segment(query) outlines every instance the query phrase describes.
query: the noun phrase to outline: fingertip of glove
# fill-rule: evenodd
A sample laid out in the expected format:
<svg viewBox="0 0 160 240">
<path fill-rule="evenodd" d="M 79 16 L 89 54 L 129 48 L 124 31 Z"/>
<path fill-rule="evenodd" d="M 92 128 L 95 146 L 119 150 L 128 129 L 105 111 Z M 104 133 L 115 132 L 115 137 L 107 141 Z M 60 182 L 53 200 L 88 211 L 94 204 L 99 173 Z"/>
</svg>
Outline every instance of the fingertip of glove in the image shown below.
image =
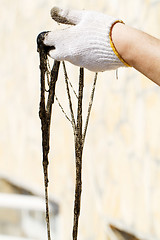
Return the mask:
<svg viewBox="0 0 160 240">
<path fill-rule="evenodd" d="M 53 7 L 50 12 L 50 14 L 52 18 L 53 19 L 59 16 L 59 12 L 63 9 L 61 9 L 57 7 Z"/>
<path fill-rule="evenodd" d="M 67 18 L 69 10 L 65 10 L 65 11 L 62 9 L 58 7 L 53 7 L 50 12 L 52 19 L 59 23 L 72 25 L 76 25 L 68 19 Z"/>
</svg>

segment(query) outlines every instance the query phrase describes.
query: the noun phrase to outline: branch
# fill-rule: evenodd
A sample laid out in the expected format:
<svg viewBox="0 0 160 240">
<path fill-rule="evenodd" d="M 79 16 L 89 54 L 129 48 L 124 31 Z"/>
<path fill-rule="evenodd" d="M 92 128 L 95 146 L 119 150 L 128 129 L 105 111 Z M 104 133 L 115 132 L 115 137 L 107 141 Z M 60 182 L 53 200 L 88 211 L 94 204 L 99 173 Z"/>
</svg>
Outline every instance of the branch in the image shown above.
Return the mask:
<svg viewBox="0 0 160 240">
<path fill-rule="evenodd" d="M 52 105 L 54 101 L 55 89 L 56 82 L 58 77 L 59 66 L 60 62 L 55 61 L 51 72 L 51 79 L 49 85 L 49 92 L 47 102 L 47 106 L 45 106 L 45 78 L 46 74 L 48 77 L 47 59 L 47 55 L 45 50 L 41 44 L 41 48 L 40 45 L 38 48 L 40 60 L 40 80 L 41 86 L 40 103 L 39 116 L 41 120 L 42 140 L 43 161 L 44 180 L 45 188 L 45 194 L 46 214 L 47 230 L 48 236 L 48 240 L 52 239 L 51 238 L 50 233 L 50 223 L 49 214 L 48 193 L 48 181 L 49 183 L 48 176 L 48 163 L 49 165 L 48 158 L 49 149 L 50 133 L 50 123 L 51 119 Z"/>
<path fill-rule="evenodd" d="M 68 82 L 68 78 L 66 69 L 64 61 L 63 62 L 63 66 L 65 78 L 65 80 L 67 92 L 69 103 L 69 105 L 71 116 L 72 121 L 71 121 L 73 129 L 74 135 L 75 137 L 76 132 L 75 128 L 76 130 L 76 125 L 74 115 L 72 104 L 70 92 Z"/>
<path fill-rule="evenodd" d="M 82 187 L 82 155 L 83 151 L 82 138 L 82 105 L 83 93 L 84 75 L 84 69 L 82 68 L 80 68 L 79 87 L 78 100 L 77 119 L 76 131 L 75 140 L 75 147 L 76 165 L 76 186 L 75 193 L 74 212 L 74 216 L 73 235 L 73 240 L 77 240 L 78 230 L 78 223 L 80 212 L 81 195 Z"/>
</svg>

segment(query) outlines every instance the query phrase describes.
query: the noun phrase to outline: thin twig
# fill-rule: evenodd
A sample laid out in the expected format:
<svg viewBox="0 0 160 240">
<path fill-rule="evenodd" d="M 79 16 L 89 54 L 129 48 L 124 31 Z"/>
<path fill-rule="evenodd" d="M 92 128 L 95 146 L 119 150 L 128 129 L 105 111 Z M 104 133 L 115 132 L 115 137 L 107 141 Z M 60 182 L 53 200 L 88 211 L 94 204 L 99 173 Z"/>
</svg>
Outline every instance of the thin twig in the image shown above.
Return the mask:
<svg viewBox="0 0 160 240">
<path fill-rule="evenodd" d="M 61 104 L 57 96 L 55 94 L 55 98 L 62 112 L 68 121 L 72 124 L 72 121 L 71 120 L 68 116 L 64 110 L 64 109 Z"/>
<path fill-rule="evenodd" d="M 72 84 L 68 78 L 68 80 L 69 84 L 73 92 L 77 99 L 78 99 L 78 96 Z"/>
<path fill-rule="evenodd" d="M 65 80 L 67 92 L 69 103 L 70 112 L 71 114 L 72 124 L 74 135 L 75 137 L 76 132 L 75 128 L 76 130 L 76 125 L 74 115 L 72 104 L 70 92 L 68 82 L 68 78 L 66 69 L 64 61 L 62 62 L 63 64 L 64 73 L 65 77 Z"/>
<path fill-rule="evenodd" d="M 96 72 L 95 75 L 93 85 L 91 94 L 88 108 L 88 112 L 85 125 L 84 130 L 82 137 L 82 143 L 84 147 L 84 143 L 86 135 L 88 125 L 89 121 L 89 117 L 90 117 L 91 110 L 93 103 L 94 94 L 96 85 L 97 77 L 98 74 Z"/>
<path fill-rule="evenodd" d="M 76 98 L 78 99 L 78 96 L 71 82 L 68 77 L 65 65 L 65 63 L 63 60 L 62 64 L 63 62 L 64 74 L 66 79 L 67 77 L 67 80 Z"/>
<path fill-rule="evenodd" d="M 58 76 L 60 62 L 58 61 L 54 61 L 54 63 L 53 67 L 51 71 L 51 76 L 50 85 L 48 98 L 46 110 L 47 110 L 47 112 L 50 116 L 51 118 L 52 106 L 53 102 L 54 103 L 55 87 Z"/>
</svg>

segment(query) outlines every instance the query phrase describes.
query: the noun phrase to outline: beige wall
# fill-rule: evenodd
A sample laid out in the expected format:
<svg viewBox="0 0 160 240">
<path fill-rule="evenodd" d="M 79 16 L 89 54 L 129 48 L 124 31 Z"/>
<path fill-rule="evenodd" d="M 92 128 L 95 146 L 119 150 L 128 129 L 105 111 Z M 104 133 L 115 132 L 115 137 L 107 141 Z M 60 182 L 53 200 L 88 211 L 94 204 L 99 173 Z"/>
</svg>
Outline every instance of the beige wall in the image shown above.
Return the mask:
<svg viewBox="0 0 160 240">
<path fill-rule="evenodd" d="M 119 80 L 116 80 L 114 71 L 99 74 L 93 108 L 86 140 L 85 149 L 83 157 L 83 184 L 82 207 L 80 222 L 80 238 L 87 239 L 106 239 L 108 221 L 116 223 L 127 229 L 147 237 L 160 238 L 160 210 L 159 206 L 160 196 L 160 88 L 133 69 L 119 69 Z M 68 7 L 82 9 L 98 10 L 121 18 L 128 24 L 143 30 L 155 36 L 160 38 L 160 0 L 116 0 L 108 1 L 98 0 L 80 1 L 63 0 L 59 1 L 43 0 L 0 0 L 1 5 L 0 14 L 0 28 L 1 32 L 0 43 L 1 48 L 0 55 L 0 72 L 1 80 L 0 107 L 1 111 L 0 124 L 0 170 L 1 174 L 12 177 L 21 183 L 43 191 L 43 179 L 41 161 L 41 142 L 40 121 L 38 117 L 39 93 L 39 59 L 36 50 L 36 37 L 40 31 L 55 29 L 57 25 L 50 19 L 49 11 L 52 6 Z M 61 208 L 61 239 L 71 239 L 74 185 L 74 157 L 73 136 L 71 127 L 56 104 L 54 105 L 50 162 L 50 194 L 56 198 Z M 61 76 L 57 84 L 57 94 L 64 106 L 68 112 L 67 98 L 64 98 L 65 93 L 62 69 Z M 78 76 L 78 68 L 67 64 L 68 73 L 72 82 L 76 87 Z M 87 107 L 87 97 L 91 89 L 93 74 L 86 71 L 86 90 L 84 100 Z"/>
</svg>

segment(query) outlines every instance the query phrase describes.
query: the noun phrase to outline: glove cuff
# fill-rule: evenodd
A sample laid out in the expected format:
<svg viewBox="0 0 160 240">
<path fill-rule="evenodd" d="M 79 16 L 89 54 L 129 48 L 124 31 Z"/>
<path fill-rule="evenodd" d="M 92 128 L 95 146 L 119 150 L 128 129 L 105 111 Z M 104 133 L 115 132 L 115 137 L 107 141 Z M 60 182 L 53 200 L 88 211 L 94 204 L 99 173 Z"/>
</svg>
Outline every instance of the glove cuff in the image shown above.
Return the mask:
<svg viewBox="0 0 160 240">
<path fill-rule="evenodd" d="M 124 22 L 120 20 L 116 20 L 111 26 L 109 34 L 110 45 L 112 49 L 115 54 L 123 64 L 127 67 L 131 67 L 120 55 L 117 50 L 113 42 L 112 37 L 112 30 L 115 24 L 118 23 L 123 23 L 124 25 Z"/>
</svg>

